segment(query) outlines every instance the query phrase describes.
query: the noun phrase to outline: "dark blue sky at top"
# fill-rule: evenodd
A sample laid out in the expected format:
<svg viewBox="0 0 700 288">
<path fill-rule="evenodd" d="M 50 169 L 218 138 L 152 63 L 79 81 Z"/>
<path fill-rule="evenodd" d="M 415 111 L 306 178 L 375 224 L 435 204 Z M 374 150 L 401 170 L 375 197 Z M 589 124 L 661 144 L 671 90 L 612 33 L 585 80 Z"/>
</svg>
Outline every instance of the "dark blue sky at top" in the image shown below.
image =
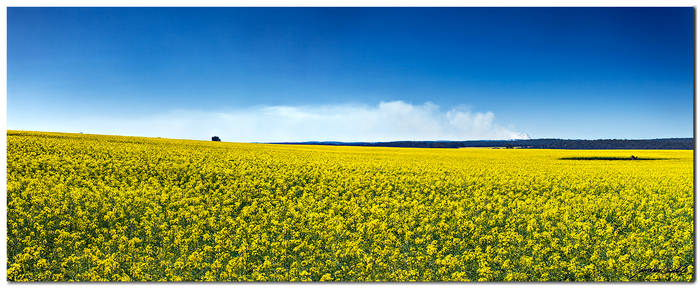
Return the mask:
<svg viewBox="0 0 700 288">
<path fill-rule="evenodd" d="M 41 129 L 41 124 L 72 117 L 99 115 L 127 117 L 181 109 L 208 111 L 270 105 L 302 106 L 347 104 L 376 105 L 381 101 L 399 100 L 417 105 L 430 101 L 444 109 L 464 105 L 475 111 L 493 111 L 499 124 L 511 125 L 535 138 L 630 138 L 693 137 L 693 8 L 8 8 L 8 129 Z"/>
</svg>

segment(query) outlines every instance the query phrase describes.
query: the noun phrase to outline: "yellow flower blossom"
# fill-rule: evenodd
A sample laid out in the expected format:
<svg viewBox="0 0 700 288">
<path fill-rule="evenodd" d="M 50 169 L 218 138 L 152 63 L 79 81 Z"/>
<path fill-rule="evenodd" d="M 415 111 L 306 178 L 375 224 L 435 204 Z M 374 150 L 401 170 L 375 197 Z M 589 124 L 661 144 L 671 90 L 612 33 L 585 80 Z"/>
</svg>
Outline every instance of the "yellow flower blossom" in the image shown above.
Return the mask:
<svg viewBox="0 0 700 288">
<path fill-rule="evenodd" d="M 666 151 L 503 149 L 432 149 L 255 144 L 43 132 L 7 131 L 7 279 L 11 281 L 692 281 L 694 275 L 693 224 L 693 151 Z M 559 160 L 566 157 L 626 157 L 664 158 L 650 161 L 603 161 Z"/>
</svg>

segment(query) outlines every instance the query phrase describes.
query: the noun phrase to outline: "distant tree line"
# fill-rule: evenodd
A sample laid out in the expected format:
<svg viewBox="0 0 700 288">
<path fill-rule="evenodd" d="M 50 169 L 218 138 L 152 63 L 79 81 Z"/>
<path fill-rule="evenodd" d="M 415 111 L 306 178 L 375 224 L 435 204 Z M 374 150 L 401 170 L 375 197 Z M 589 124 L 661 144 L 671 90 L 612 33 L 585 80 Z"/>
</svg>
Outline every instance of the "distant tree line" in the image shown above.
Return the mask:
<svg viewBox="0 0 700 288">
<path fill-rule="evenodd" d="M 473 147 L 487 147 L 537 149 L 655 149 L 678 150 L 692 150 L 695 146 L 694 138 L 666 138 L 664 139 L 632 140 L 618 139 L 582 140 L 550 139 L 510 140 L 486 140 L 464 141 L 404 141 L 382 142 L 334 142 L 330 141 L 326 142 L 285 142 L 276 144 L 297 144 L 320 145 L 359 146 L 396 147 L 429 148 L 450 148 Z"/>
</svg>

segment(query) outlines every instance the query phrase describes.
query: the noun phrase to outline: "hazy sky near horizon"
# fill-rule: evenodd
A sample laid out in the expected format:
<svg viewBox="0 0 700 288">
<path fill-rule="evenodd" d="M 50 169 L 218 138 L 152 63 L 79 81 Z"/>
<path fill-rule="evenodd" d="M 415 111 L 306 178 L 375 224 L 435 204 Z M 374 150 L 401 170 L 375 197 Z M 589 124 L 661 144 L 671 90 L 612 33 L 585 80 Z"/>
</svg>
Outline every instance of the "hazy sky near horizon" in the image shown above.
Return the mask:
<svg viewBox="0 0 700 288">
<path fill-rule="evenodd" d="M 693 137 L 693 8 L 8 8 L 7 115 L 9 129 L 73 132 L 196 139 L 218 135 L 225 141 L 315 141 L 467 140 L 476 139 L 563 138 L 573 139 Z"/>
</svg>

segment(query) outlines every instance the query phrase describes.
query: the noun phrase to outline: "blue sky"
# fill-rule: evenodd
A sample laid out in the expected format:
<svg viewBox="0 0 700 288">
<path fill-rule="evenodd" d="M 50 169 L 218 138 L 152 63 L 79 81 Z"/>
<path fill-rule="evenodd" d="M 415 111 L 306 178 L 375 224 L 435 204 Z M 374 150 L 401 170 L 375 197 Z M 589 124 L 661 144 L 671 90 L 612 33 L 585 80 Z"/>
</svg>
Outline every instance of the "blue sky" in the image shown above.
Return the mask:
<svg viewBox="0 0 700 288">
<path fill-rule="evenodd" d="M 693 137 L 693 8 L 8 8 L 8 129 L 75 132 L 198 139 L 219 135 L 226 141 L 284 141 L 329 140 L 352 141 L 500 139 L 529 137 L 582 139 Z"/>
</svg>

